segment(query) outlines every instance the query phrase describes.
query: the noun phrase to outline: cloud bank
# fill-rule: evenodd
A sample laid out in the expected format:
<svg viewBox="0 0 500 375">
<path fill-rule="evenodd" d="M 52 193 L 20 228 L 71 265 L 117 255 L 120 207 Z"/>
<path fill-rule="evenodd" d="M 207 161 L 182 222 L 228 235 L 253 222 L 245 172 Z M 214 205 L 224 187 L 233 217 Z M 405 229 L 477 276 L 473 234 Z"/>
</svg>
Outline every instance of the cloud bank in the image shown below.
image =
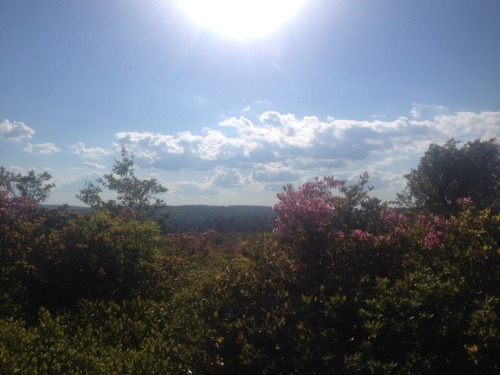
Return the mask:
<svg viewBox="0 0 500 375">
<path fill-rule="evenodd" d="M 293 114 L 268 111 L 255 118 L 245 117 L 231 117 L 222 121 L 215 127 L 203 128 L 199 134 L 188 131 L 169 134 L 146 132 L 116 132 L 116 140 L 136 155 L 137 161 L 141 166 L 156 168 L 172 175 L 181 171 L 203 172 L 206 176 L 204 182 L 184 180 L 172 183 L 172 192 L 182 194 L 190 192 L 209 193 L 223 189 L 245 188 L 263 191 L 278 191 L 286 183 L 298 183 L 315 176 L 333 174 L 341 178 L 354 179 L 363 171 L 367 170 L 372 175 L 371 182 L 377 189 L 402 190 L 404 183 L 403 174 L 417 166 L 419 159 L 431 143 L 441 144 L 451 138 L 464 141 L 479 138 L 499 137 L 500 131 L 500 112 L 463 112 L 449 113 L 446 108 L 439 106 L 426 106 L 416 104 L 408 117 L 400 117 L 392 120 L 376 119 L 369 121 L 329 118 L 322 120 L 315 116 L 298 117 Z"/>
<path fill-rule="evenodd" d="M 76 144 L 71 146 L 72 152 L 75 154 L 84 158 L 95 159 L 99 159 L 104 156 L 106 156 L 110 154 L 110 152 L 105 150 L 105 149 L 99 147 L 87 148 L 83 142 L 79 142 Z"/>
<path fill-rule="evenodd" d="M 269 173 L 276 173 L 282 177 L 289 177 L 285 174 L 317 167 L 332 168 L 344 166 L 348 163 L 364 160 L 371 155 L 398 152 L 407 152 L 413 150 L 421 143 L 441 142 L 452 137 L 459 139 L 485 138 L 497 136 L 500 128 L 500 112 L 485 112 L 479 113 L 461 112 L 449 115 L 438 115 L 430 120 L 422 120 L 420 113 L 415 109 L 413 119 L 401 117 L 391 121 L 360 121 L 328 118 L 325 122 L 314 116 L 307 116 L 299 118 L 292 114 L 283 114 L 272 111 L 264 112 L 255 122 L 245 117 L 232 117 L 219 123 L 218 128 L 204 128 L 201 134 L 194 134 L 188 131 L 174 134 L 164 134 L 145 132 L 120 132 L 115 135 L 118 141 L 135 151 L 136 155 L 158 168 L 167 170 L 186 169 L 203 170 L 222 166 L 230 168 L 256 168 L 260 166 L 269 178 Z"/>
<path fill-rule="evenodd" d="M 8 140 L 11 141 L 18 142 L 26 138 L 31 138 L 35 132 L 34 130 L 27 126 L 22 122 L 16 122 L 18 121 L 11 122 L 7 119 L 4 119 L 0 124 L 0 139 Z"/>
<path fill-rule="evenodd" d="M 117 153 L 122 145 L 135 155 L 136 171 L 141 178 L 155 177 L 170 190 L 167 199 L 174 204 L 198 204 L 202 202 L 213 204 L 275 204 L 275 195 L 287 183 L 298 184 L 317 176 L 334 175 L 339 178 L 354 181 L 366 170 L 371 175 L 370 184 L 375 186 L 374 194 L 383 199 L 391 199 L 404 188 L 405 182 L 403 175 L 418 165 L 419 160 L 431 143 L 442 144 L 451 137 L 463 142 L 479 138 L 486 139 L 500 136 L 500 112 L 449 112 L 445 107 L 416 104 L 407 116 L 390 119 L 378 116 L 368 120 L 339 119 L 332 117 L 302 116 L 274 111 L 267 111 L 257 115 L 243 111 L 243 116 L 226 118 L 213 126 L 196 131 L 184 131 L 173 133 L 161 133 L 146 131 L 124 131 L 115 133 L 115 139 L 107 148 L 89 147 L 82 141 L 69 146 L 72 154 L 88 160 L 83 161 L 84 169 L 76 168 L 68 172 L 75 181 L 83 170 L 99 174 L 110 168 L 110 156 Z M 1 138 L 16 141 L 31 137 L 34 131 L 21 123 L 13 123 L 3 120 L 1 130 Z M 42 155 L 61 151 L 52 143 L 27 143 L 24 149 L 28 153 Z"/>
</svg>

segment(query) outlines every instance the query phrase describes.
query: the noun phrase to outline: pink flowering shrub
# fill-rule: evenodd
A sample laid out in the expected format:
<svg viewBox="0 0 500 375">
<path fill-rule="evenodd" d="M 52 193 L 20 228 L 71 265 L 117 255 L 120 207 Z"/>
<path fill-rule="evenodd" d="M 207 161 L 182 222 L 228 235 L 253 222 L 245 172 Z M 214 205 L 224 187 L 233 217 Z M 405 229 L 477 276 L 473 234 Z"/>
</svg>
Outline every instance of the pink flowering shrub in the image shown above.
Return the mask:
<svg viewBox="0 0 500 375">
<path fill-rule="evenodd" d="M 294 270 L 299 271 L 307 278 L 321 278 L 321 272 L 329 273 L 334 264 L 340 262 L 353 263 L 358 262 L 358 272 L 379 269 L 381 276 L 390 273 L 390 269 L 412 258 L 411 253 L 417 254 L 433 249 L 443 249 L 452 229 L 450 220 L 437 215 L 426 213 L 402 212 L 369 198 L 364 188 L 367 178 L 364 174 L 357 185 L 347 186 L 343 182 L 332 177 L 318 178 L 312 182 L 306 182 L 298 188 L 288 185 L 278 196 L 279 201 L 274 207 L 274 211 L 278 214 L 274 231 L 278 236 L 283 251 L 287 252 Z M 463 199 L 464 204 L 470 205 L 470 199 Z"/>
<path fill-rule="evenodd" d="M 0 181 L 0 240 L 2 244 L 0 244 L 0 250 L 2 245 L 7 246 L 8 242 L 12 241 L 12 233 L 17 232 L 22 235 L 24 225 L 30 225 L 29 220 L 28 220 L 39 206 L 39 201 L 38 201 L 27 196 L 16 196 L 7 187 L 7 183 L 4 181 Z"/>
<path fill-rule="evenodd" d="M 399 213 L 393 208 L 389 207 L 381 211 L 380 215 L 380 219 L 385 226 L 403 227 L 407 225 L 408 219 L 403 213 Z"/>
<path fill-rule="evenodd" d="M 372 236 L 371 234 L 365 231 L 359 229 L 355 229 L 351 231 L 351 237 L 356 240 L 361 241 L 365 241 L 371 238 Z"/>
<path fill-rule="evenodd" d="M 278 215 L 274 232 L 283 234 L 288 233 L 301 233 L 311 235 L 320 235 L 325 236 L 331 228 L 331 212 L 335 207 L 334 199 L 331 190 L 344 184 L 343 182 L 332 177 L 325 177 L 322 179 L 316 178 L 315 182 L 307 182 L 300 186 L 297 190 L 291 185 L 286 186 L 283 192 L 279 193 L 277 196 L 280 201 L 272 208 Z"/>
<path fill-rule="evenodd" d="M 342 181 L 332 177 L 317 178 L 313 181 L 304 183 L 296 189 L 291 185 L 286 186 L 283 191 L 277 195 L 279 202 L 274 206 L 274 210 L 277 214 L 276 226 L 273 232 L 279 235 L 279 240 L 282 245 L 282 251 L 287 251 L 294 272 L 298 272 L 307 279 L 321 280 L 323 273 L 329 273 L 333 264 L 348 258 L 354 262 L 357 256 L 356 251 L 361 252 L 368 251 L 375 241 L 380 241 L 374 230 L 382 225 L 379 218 L 379 214 L 382 207 L 379 200 L 369 197 L 368 192 L 372 189 L 364 187 L 368 181 L 368 176 L 365 172 L 356 184 L 348 186 Z"/>
<path fill-rule="evenodd" d="M 296 189 L 291 185 L 286 186 L 283 191 L 277 195 L 279 201 L 272 209 L 277 213 L 276 226 L 273 233 L 279 234 L 283 247 L 283 251 L 287 247 L 293 265 L 292 269 L 296 271 L 295 265 L 306 272 L 307 267 L 316 267 L 321 263 L 323 258 L 332 256 L 329 249 L 336 248 L 334 244 L 342 238 L 344 234 L 334 215 L 337 200 L 331 191 L 342 186 L 344 182 L 331 177 L 324 177 L 323 179 L 317 178 L 312 182 L 306 182 Z"/>
<path fill-rule="evenodd" d="M 439 216 L 435 215 L 429 215 L 419 214 L 416 219 L 414 225 L 414 230 L 424 236 L 423 237 L 422 242 L 425 247 L 430 248 L 435 247 L 441 243 L 445 235 L 450 224 L 450 221 Z"/>
<path fill-rule="evenodd" d="M 9 190 L 5 181 L 0 181 L 0 213 L 5 214 L 12 212 L 22 213 L 36 208 L 39 206 L 39 201 L 30 197 L 21 195 L 14 195 L 11 190 Z"/>
<path fill-rule="evenodd" d="M 381 211 L 380 218 L 383 225 L 378 236 L 379 239 L 389 244 L 394 244 L 397 242 L 407 244 L 404 246 L 414 246 L 419 247 L 423 245 L 426 248 L 434 248 L 443 242 L 449 231 L 451 223 L 450 220 L 445 219 L 438 215 L 419 213 L 416 216 L 410 213 L 404 213 L 398 212 L 393 208 L 387 208 Z"/>
</svg>

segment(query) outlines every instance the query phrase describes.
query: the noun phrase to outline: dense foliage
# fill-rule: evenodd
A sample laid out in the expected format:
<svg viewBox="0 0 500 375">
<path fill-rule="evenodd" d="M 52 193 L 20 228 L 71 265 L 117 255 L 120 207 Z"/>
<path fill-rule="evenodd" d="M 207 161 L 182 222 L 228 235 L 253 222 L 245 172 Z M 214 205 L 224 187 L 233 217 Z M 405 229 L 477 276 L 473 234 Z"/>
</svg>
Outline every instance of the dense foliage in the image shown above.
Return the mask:
<svg viewBox="0 0 500 375">
<path fill-rule="evenodd" d="M 444 216 L 429 209 L 399 210 L 371 197 L 366 173 L 353 186 L 329 176 L 296 187 L 286 185 L 274 208 L 277 216 L 274 232 L 221 248 L 220 236 L 213 230 L 199 235 L 180 233 L 161 236 L 158 224 L 140 220 L 126 211 L 109 213 L 104 207 L 88 213 L 79 213 L 68 209 L 44 210 L 28 197 L 14 195 L 1 184 L 0 199 L 0 374 L 328 374 L 333 373 L 390 374 L 499 374 L 500 368 L 500 215 L 467 196 L 457 197 L 455 213 Z"/>
<path fill-rule="evenodd" d="M 476 207 L 481 208 L 493 207 L 500 212 L 500 145 L 495 138 L 485 141 L 479 139 L 465 143 L 461 148 L 457 147 L 458 141 L 451 139 L 443 145 L 431 144 L 428 150 L 421 159 L 418 167 L 405 176 L 407 183 L 406 191 L 399 196 L 400 200 L 411 206 L 429 210 L 436 213 L 447 214 L 456 214 L 460 208 L 456 201 L 460 198 L 469 197 L 474 200 Z"/>
</svg>

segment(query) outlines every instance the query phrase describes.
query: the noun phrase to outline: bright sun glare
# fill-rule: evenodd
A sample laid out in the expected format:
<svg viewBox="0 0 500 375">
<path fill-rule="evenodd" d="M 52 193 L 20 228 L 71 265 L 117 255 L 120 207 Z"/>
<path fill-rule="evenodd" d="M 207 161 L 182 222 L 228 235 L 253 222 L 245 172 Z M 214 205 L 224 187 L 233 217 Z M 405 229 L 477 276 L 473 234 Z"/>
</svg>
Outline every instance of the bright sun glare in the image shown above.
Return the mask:
<svg viewBox="0 0 500 375">
<path fill-rule="evenodd" d="M 177 0 L 179 7 L 197 24 L 202 27 L 227 37 L 242 40 L 246 40 L 255 39 L 267 35 L 278 28 L 299 11 L 305 0 Z"/>
</svg>

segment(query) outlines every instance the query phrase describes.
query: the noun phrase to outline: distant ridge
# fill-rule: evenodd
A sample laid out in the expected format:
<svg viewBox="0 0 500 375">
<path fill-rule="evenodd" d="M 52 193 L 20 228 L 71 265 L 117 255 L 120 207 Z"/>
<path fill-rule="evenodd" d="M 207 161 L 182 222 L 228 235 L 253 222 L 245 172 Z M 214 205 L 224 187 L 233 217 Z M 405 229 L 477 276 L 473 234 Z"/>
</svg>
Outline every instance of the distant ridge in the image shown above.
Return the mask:
<svg viewBox="0 0 500 375">
<path fill-rule="evenodd" d="M 75 206 L 71 206 L 67 205 L 68 209 L 78 211 L 85 212 L 89 210 L 91 209 L 89 207 Z M 43 208 L 52 209 L 58 209 L 63 207 L 65 205 L 47 204 L 43 204 L 41 205 Z"/>
<path fill-rule="evenodd" d="M 200 233 L 210 229 L 213 229 L 220 233 L 241 233 L 270 232 L 274 226 L 276 215 L 269 206 L 242 205 L 221 206 L 199 205 L 184 205 L 182 206 L 171 206 L 167 207 L 169 218 L 166 224 L 166 231 L 173 233 L 180 233 L 185 232 Z"/>
<path fill-rule="evenodd" d="M 186 232 L 195 233 L 200 233 L 212 229 L 220 233 L 244 233 L 271 232 L 275 224 L 276 214 L 270 206 L 246 205 L 234 205 L 226 206 L 204 205 L 182 205 L 178 206 L 166 206 L 169 217 L 163 229 L 170 233 L 182 233 Z M 73 206 L 69 206 L 70 209 L 82 212 L 88 211 L 89 207 Z M 44 208 L 53 209 L 61 208 L 63 205 L 43 205 Z"/>
</svg>

